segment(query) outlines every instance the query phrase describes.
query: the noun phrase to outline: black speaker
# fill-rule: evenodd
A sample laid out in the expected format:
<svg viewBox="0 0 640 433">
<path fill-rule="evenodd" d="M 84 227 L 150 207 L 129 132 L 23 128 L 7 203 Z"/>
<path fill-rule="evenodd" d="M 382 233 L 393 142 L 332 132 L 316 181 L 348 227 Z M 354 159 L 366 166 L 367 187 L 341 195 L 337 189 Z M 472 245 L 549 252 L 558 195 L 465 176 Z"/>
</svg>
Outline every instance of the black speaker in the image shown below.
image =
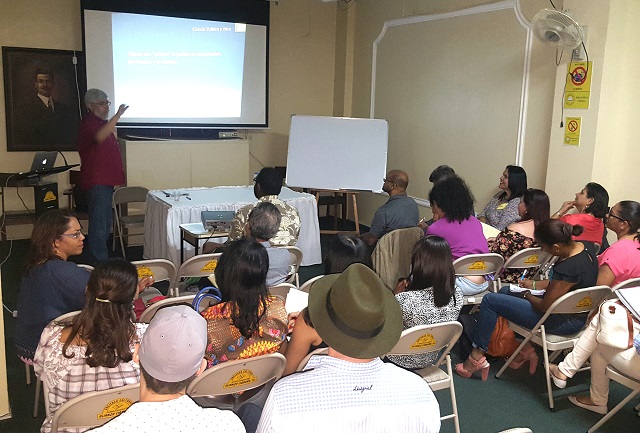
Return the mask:
<svg viewBox="0 0 640 433">
<path fill-rule="evenodd" d="M 58 194 L 58 187 L 57 183 L 50 183 L 46 184 L 40 184 L 33 187 L 34 191 L 35 209 L 36 217 L 49 210 L 55 209 L 59 209 Z"/>
</svg>

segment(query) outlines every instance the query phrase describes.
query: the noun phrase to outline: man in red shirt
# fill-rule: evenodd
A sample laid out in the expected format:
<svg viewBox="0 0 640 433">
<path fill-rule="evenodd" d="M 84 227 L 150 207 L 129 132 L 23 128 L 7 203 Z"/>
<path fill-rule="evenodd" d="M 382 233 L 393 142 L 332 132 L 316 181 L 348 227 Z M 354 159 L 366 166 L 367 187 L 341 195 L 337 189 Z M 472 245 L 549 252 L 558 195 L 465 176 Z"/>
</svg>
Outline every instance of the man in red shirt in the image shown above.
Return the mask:
<svg viewBox="0 0 640 433">
<path fill-rule="evenodd" d="M 79 125 L 77 145 L 81 161 L 81 172 L 80 187 L 87 191 L 88 201 L 89 226 L 87 242 L 90 264 L 96 264 L 109 258 L 107 243 L 112 224 L 112 199 L 114 187 L 125 183 L 125 179 L 122 160 L 116 134 L 116 125 L 118 120 L 127 109 L 127 105 L 120 105 L 115 115 L 108 120 L 110 102 L 106 93 L 98 89 L 89 89 L 85 95 L 84 101 L 88 111 Z"/>
</svg>

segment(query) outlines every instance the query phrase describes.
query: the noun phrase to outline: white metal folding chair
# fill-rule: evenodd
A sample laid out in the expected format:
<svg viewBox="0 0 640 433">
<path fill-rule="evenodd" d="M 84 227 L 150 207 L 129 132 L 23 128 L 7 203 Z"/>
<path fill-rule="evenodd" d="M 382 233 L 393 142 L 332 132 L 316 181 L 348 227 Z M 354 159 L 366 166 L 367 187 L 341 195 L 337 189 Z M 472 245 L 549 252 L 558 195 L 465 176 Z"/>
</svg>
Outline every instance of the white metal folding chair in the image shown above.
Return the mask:
<svg viewBox="0 0 640 433">
<path fill-rule="evenodd" d="M 149 191 L 147 188 L 136 186 L 118 188 L 114 191 L 113 198 L 114 224 L 113 245 L 112 247 L 115 251 L 115 238 L 119 238 L 123 256 L 126 258 L 126 253 L 123 238 L 132 236 L 129 232 L 130 229 L 144 229 L 145 213 L 134 213 L 130 212 L 132 206 L 127 206 L 135 203 L 143 207 L 146 202 L 146 198 Z M 127 205 L 126 213 L 122 210 Z"/>
<path fill-rule="evenodd" d="M 204 372 L 190 383 L 186 390 L 187 394 L 193 398 L 203 397 L 214 398 L 214 405 L 223 408 L 237 408 L 249 398 L 256 394 L 245 392 L 262 386 L 281 377 L 286 365 L 286 358 L 281 353 L 274 353 L 245 359 L 227 361 L 212 367 Z"/>
<path fill-rule="evenodd" d="M 481 276 L 487 277 L 487 276 L 495 278 L 496 274 L 502 267 L 504 263 L 504 259 L 501 255 L 494 253 L 489 253 L 485 254 L 473 254 L 464 256 L 457 259 L 453 262 L 456 277 Z M 481 293 L 474 295 L 464 296 L 464 305 L 475 304 L 480 304 L 485 294 L 496 290 L 495 281 L 490 281 L 487 290 Z"/>
<path fill-rule="evenodd" d="M 303 258 L 303 253 L 301 249 L 295 246 L 284 246 L 278 248 L 283 248 L 288 250 L 290 255 L 291 262 L 290 263 L 291 269 L 290 273 L 288 277 L 285 281 L 287 283 L 295 284 L 296 289 L 300 287 L 299 280 L 299 276 L 298 272 Z"/>
<path fill-rule="evenodd" d="M 181 264 L 177 272 L 176 279 L 173 285 L 174 287 L 174 295 L 179 296 L 180 283 L 182 278 L 191 277 L 207 277 L 214 273 L 216 267 L 221 254 L 222 253 L 215 253 L 211 254 L 204 254 L 195 256 L 190 258 Z"/>
<path fill-rule="evenodd" d="M 640 286 L 640 278 L 633 278 L 624 281 L 612 287 L 612 291 L 614 292 L 620 289 L 631 287 L 635 287 Z"/>
<path fill-rule="evenodd" d="M 165 259 L 151 259 L 147 260 L 134 261 L 132 262 L 136 267 L 139 278 L 149 277 L 153 277 L 156 282 L 168 281 L 169 283 L 168 295 L 170 296 L 173 292 L 175 282 L 177 273 L 174 263 Z"/>
<path fill-rule="evenodd" d="M 552 256 L 548 253 L 542 251 L 541 247 L 536 247 L 534 248 L 528 248 L 520 251 L 512 255 L 505 261 L 503 265 L 497 273 L 496 286 L 496 290 L 499 290 L 502 284 L 501 277 L 504 271 L 510 269 L 527 269 L 538 268 L 548 261 Z"/>
<path fill-rule="evenodd" d="M 314 277 L 306 281 L 300 288 L 301 291 L 309 293 L 309 289 L 310 289 L 314 282 L 323 277 L 324 277 L 324 275 L 321 275 Z"/>
<path fill-rule="evenodd" d="M 638 379 L 632 378 L 614 368 L 613 366 L 609 365 L 606 369 L 606 376 L 610 379 L 615 381 L 631 389 L 633 391 L 625 397 L 620 403 L 613 408 L 600 420 L 592 427 L 588 431 L 587 433 L 592 433 L 597 430 L 614 415 L 621 409 L 632 399 L 640 393 L 640 380 Z"/>
<path fill-rule="evenodd" d="M 285 302 L 290 289 L 298 290 L 298 288 L 293 284 L 285 282 L 274 286 L 268 287 L 268 292 L 272 295 L 281 297 Z"/>
<path fill-rule="evenodd" d="M 298 365 L 296 369 L 296 372 L 302 371 L 306 366 L 311 357 L 316 355 L 321 356 L 326 356 L 328 353 L 328 347 L 322 347 L 316 349 L 305 356 Z"/>
<path fill-rule="evenodd" d="M 106 390 L 89 392 L 73 398 L 64 403 L 55 413 L 52 420 L 51 433 L 57 433 L 59 430 L 79 428 L 86 429 L 102 425 L 108 421 L 126 410 L 130 405 L 139 400 L 140 387 L 139 383 Z"/>
<path fill-rule="evenodd" d="M 549 365 L 565 348 L 573 348 L 583 331 L 569 335 L 557 335 L 547 333 L 544 324 L 548 317 L 553 314 L 577 314 L 586 313 L 597 307 L 612 291 L 608 286 L 595 286 L 571 291 L 557 299 L 548 309 L 532 330 L 509 321 L 509 328 L 525 338 L 515 351 L 496 375 L 498 379 L 529 341 L 542 347 L 543 357 L 550 410 L 554 411 L 554 406 Z"/>
<path fill-rule="evenodd" d="M 498 433 L 533 433 L 531 429 L 527 428 L 509 428 L 511 429 L 504 430 Z"/>
<path fill-rule="evenodd" d="M 85 269 L 89 272 L 92 272 L 94 269 L 94 267 L 90 265 L 86 264 L 77 264 L 77 266 Z"/>
<path fill-rule="evenodd" d="M 152 304 L 143 311 L 138 322 L 143 323 L 150 323 L 150 322 L 158 311 L 159 309 L 170 306 L 179 305 L 186 305 L 191 306 L 194 299 L 196 295 L 192 294 L 193 295 L 188 295 L 176 297 L 172 297 L 161 300 Z"/>
<path fill-rule="evenodd" d="M 455 321 L 416 326 L 403 331 L 398 342 L 387 355 L 411 355 L 436 351 L 442 351 L 439 358 L 433 365 L 414 371 L 426 381 L 433 391 L 449 388 L 453 411 L 450 415 L 441 416 L 441 420 L 453 419 L 456 433 L 460 432 L 458 413 L 451 360 L 449 353 L 459 338 L 462 332 L 462 325 Z M 442 370 L 440 366 L 446 360 L 446 371 Z"/>
</svg>

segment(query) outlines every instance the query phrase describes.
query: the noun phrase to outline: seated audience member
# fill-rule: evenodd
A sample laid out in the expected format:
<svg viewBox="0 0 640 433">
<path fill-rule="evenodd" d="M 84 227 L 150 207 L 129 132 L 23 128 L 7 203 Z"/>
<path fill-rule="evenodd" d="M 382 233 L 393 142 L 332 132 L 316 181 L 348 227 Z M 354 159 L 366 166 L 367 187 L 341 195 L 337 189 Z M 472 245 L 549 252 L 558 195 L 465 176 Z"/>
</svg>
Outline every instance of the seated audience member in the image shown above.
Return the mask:
<svg viewBox="0 0 640 433">
<path fill-rule="evenodd" d="M 447 165 L 441 165 L 434 169 L 431 173 L 428 180 L 434 185 L 439 182 L 449 177 L 456 176 L 455 172 L 452 168 Z M 432 217 L 430 220 L 421 220 L 418 225 L 424 229 L 434 223 L 434 219 Z"/>
<path fill-rule="evenodd" d="M 640 325 L 637 321 L 633 322 L 634 347 L 626 349 L 620 349 L 598 343 L 596 337 L 601 330 L 599 323 L 599 315 L 595 314 L 586 329 L 581 335 L 574 348 L 559 365 L 550 364 L 550 371 L 554 384 L 560 388 L 565 388 L 567 380 L 573 376 L 589 358 L 591 365 L 590 369 L 591 375 L 590 396 L 570 395 L 569 400 L 575 405 L 593 412 L 604 415 L 608 412 L 609 379 L 606 375 L 606 369 L 609 364 L 622 373 L 640 381 Z M 607 308 L 610 304 L 616 308 L 625 308 L 621 305 L 610 301 L 601 308 Z M 606 323 L 601 325 L 607 327 Z"/>
<path fill-rule="evenodd" d="M 534 238 L 543 250 L 559 258 L 554 266 L 551 280 L 538 281 L 524 280 L 521 285 L 530 289 L 547 289 L 542 297 L 534 296 L 528 290 L 518 293 L 516 297 L 508 292 L 508 287 L 503 288 L 499 293 L 490 293 L 484 296 L 481 303 L 477 326 L 474 333 L 472 353 L 465 362 L 456 365 L 456 373 L 468 379 L 475 371 L 482 371 L 482 380 L 486 380 L 489 370 L 489 365 L 485 356 L 498 316 L 504 317 L 509 321 L 528 328 L 533 328 L 553 303 L 560 297 L 573 290 L 594 286 L 597 280 L 598 268 L 594 250 L 594 244 L 589 242 L 576 242 L 571 238 L 580 234 L 583 227 L 570 225 L 558 220 L 549 219 L 539 224 L 534 233 Z M 570 315 L 554 314 L 545 321 L 545 328 L 548 333 L 560 335 L 569 335 L 578 332 L 586 323 L 587 313 Z M 532 375 L 535 371 L 539 359 L 532 345 L 527 345 L 510 365 L 513 368 L 518 368 L 528 362 Z"/>
<path fill-rule="evenodd" d="M 283 178 L 281 174 L 273 168 L 265 167 L 257 175 L 254 182 L 254 194 L 259 201 L 255 203 L 247 205 L 238 210 L 234 219 L 231 224 L 231 228 L 229 234 L 229 241 L 237 240 L 245 236 L 245 226 L 251 211 L 259 202 L 268 202 L 273 204 L 277 207 L 281 214 L 281 219 L 278 232 L 269 241 L 274 246 L 291 246 L 295 245 L 298 239 L 301 224 L 298 210 L 278 198 L 282 188 Z"/>
<path fill-rule="evenodd" d="M 502 191 L 494 196 L 478 216 L 481 221 L 501 230 L 505 229 L 508 225 L 519 220 L 518 207 L 521 197 L 527 189 L 527 178 L 525 170 L 521 167 L 513 165 L 508 165 L 500 178 L 499 187 Z"/>
<path fill-rule="evenodd" d="M 581 225 L 584 229 L 583 233 L 579 236 L 575 237 L 574 240 L 587 241 L 595 243 L 602 246 L 604 234 L 604 225 L 603 221 L 609 209 L 608 206 L 609 197 L 607 191 L 600 185 L 591 181 L 579 192 L 575 194 L 575 200 L 564 202 L 560 210 L 552 215 L 551 218 L 558 219 L 564 222 L 573 225 Z M 576 209 L 577 213 L 571 214 L 567 213 L 572 209 Z"/>
<path fill-rule="evenodd" d="M 273 238 L 277 232 L 281 221 L 281 215 L 276 206 L 268 202 L 261 202 L 253 209 L 249 215 L 247 224 L 245 229 L 247 236 L 252 237 L 266 248 L 269 259 L 269 269 L 267 274 L 266 283 L 268 287 L 274 286 L 284 282 L 291 271 L 291 259 L 288 250 L 281 248 L 274 247 L 270 244 L 269 239 Z"/>
<path fill-rule="evenodd" d="M 431 389 L 419 376 L 388 363 L 383 363 L 379 357 L 387 352 L 398 342 L 402 329 L 402 314 L 396 299 L 374 272 L 363 264 L 351 264 L 343 273 L 325 276 L 316 283 L 310 292 L 309 303 L 310 316 L 319 334 L 329 347 L 328 356 L 313 356 L 303 372 L 288 376 L 276 382 L 266 401 L 256 432 L 287 432 L 302 429 L 310 432 L 330 430 L 345 432 L 438 432 L 440 428 L 439 407 Z"/>
<path fill-rule="evenodd" d="M 207 308 L 201 313 L 208 323 L 208 343 L 205 356 L 209 367 L 231 359 L 239 359 L 277 352 L 285 339 L 287 332 L 287 323 L 284 302 L 279 298 L 268 295 L 266 284 L 269 261 L 266 249 L 256 241 L 245 238 L 231 243 L 221 255 L 214 273 L 216 281 L 222 295 L 222 302 Z"/>
<path fill-rule="evenodd" d="M 19 357 L 25 362 L 31 363 L 43 330 L 52 320 L 63 314 L 82 309 L 85 301 L 85 290 L 90 274 L 86 270 L 67 260 L 70 256 L 81 255 L 85 239 L 81 231 L 82 227 L 76 218 L 64 210 L 53 210 L 43 213 L 36 221 L 32 232 L 30 249 L 26 260 L 25 273 L 21 282 L 17 308 L 18 314 L 15 332 L 15 343 Z"/>
<path fill-rule="evenodd" d="M 465 182 L 460 177 L 450 177 L 436 184 L 430 192 L 429 198 L 435 222 L 427 228 L 425 235 L 435 235 L 444 238 L 449 244 L 454 260 L 467 255 L 488 253 L 487 241 L 483 234 L 482 225 L 473 214 L 473 197 Z M 483 276 L 456 277 L 456 284 L 462 291 L 464 295 L 475 295 L 488 289 L 488 283 Z"/>
<path fill-rule="evenodd" d="M 640 203 L 633 201 L 621 201 L 611 208 L 606 217 L 607 222 L 606 226 L 616 234 L 618 240 L 598 256 L 599 270 L 597 284 L 612 287 L 626 280 L 640 277 Z"/>
<path fill-rule="evenodd" d="M 505 261 L 514 254 L 528 248 L 539 247 L 534 238 L 534 230 L 541 222 L 550 218 L 550 204 L 548 195 L 542 190 L 529 188 L 524 194 L 521 199 L 518 210 L 521 219 L 509 225 L 493 239 L 488 242 L 490 252 L 499 254 L 503 256 Z M 508 269 L 503 272 L 501 276 L 501 281 L 505 283 L 517 283 L 523 273 L 523 269 Z"/>
<path fill-rule="evenodd" d="M 463 303 L 463 295 L 461 290 L 455 286 L 455 274 L 452 264 L 450 247 L 444 238 L 436 236 L 428 236 L 419 240 L 414 247 L 411 262 L 411 273 L 407 278 L 399 282 L 394 292 L 402 310 L 403 324 L 403 330 L 420 325 L 426 325 L 457 320 Z M 431 352 L 417 355 L 389 355 L 388 359 L 401 367 L 411 369 L 421 369 L 431 364 L 438 358 L 439 352 Z"/>
<path fill-rule="evenodd" d="M 46 433 L 50 431 L 52 417 L 63 403 L 83 393 L 113 388 L 139 382 L 139 367 L 131 360 L 136 343 L 142 336 L 148 325 L 132 322 L 132 303 L 138 292 L 138 275 L 134 265 L 121 259 L 112 259 L 98 264 L 91 274 L 86 288 L 85 305 L 78 315 L 62 323 L 52 322 L 44 329 L 34 359 L 34 368 L 37 374 L 49 389 L 47 405 L 50 411 L 41 428 L 41 432 Z"/>
<path fill-rule="evenodd" d="M 300 313 L 293 313 L 289 315 L 290 324 L 293 328 L 290 340 L 286 348 L 285 355 L 287 362 L 284 375 L 290 374 L 296 371 L 297 367 L 307 354 L 320 347 L 327 347 L 314 329 L 308 311 L 306 307 Z M 340 273 L 353 263 L 361 263 L 372 269 L 371 257 L 367 245 L 357 235 L 338 234 L 332 241 L 323 262 L 325 275 Z"/>
<path fill-rule="evenodd" d="M 415 201 L 406 194 L 406 189 L 409 183 L 409 179 L 406 172 L 398 170 L 391 170 L 387 175 L 383 184 L 383 191 L 389 194 L 389 199 L 384 205 L 377 209 L 372 221 L 370 230 L 361 236 L 363 240 L 368 246 L 373 247 L 383 235 L 394 230 L 403 228 L 414 227 L 418 223 L 419 217 L 418 207 Z"/>
<path fill-rule="evenodd" d="M 159 310 L 150 323 L 140 343 L 136 345 L 132 360 L 138 363 L 141 371 L 140 388 L 140 400 L 132 405 L 124 412 L 101 427 L 91 430 L 97 432 L 123 432 L 150 433 L 183 431 L 207 433 L 212 432 L 245 432 L 245 428 L 239 418 L 231 411 L 199 407 L 189 396 L 185 395 L 187 386 L 200 374 L 205 370 L 206 362 L 203 358 L 207 342 L 207 323 L 197 312 L 187 306 L 173 306 Z"/>
</svg>

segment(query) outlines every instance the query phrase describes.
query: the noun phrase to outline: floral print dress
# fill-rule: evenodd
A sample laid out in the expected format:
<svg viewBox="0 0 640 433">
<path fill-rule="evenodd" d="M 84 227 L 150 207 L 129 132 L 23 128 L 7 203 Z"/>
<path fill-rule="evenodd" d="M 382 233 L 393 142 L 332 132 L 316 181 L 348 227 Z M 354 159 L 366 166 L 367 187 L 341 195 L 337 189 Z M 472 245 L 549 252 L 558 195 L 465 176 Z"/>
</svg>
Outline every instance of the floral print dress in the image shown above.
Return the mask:
<svg viewBox="0 0 640 433">
<path fill-rule="evenodd" d="M 515 231 L 507 229 L 505 229 L 497 235 L 494 241 L 490 241 L 488 244 L 490 252 L 499 254 L 504 257 L 505 261 L 512 255 L 527 248 L 532 248 L 540 246 L 534 240 Z M 501 281 L 505 283 L 516 283 L 523 273 L 525 269 L 516 269 L 518 268 L 505 270 L 501 276 Z M 534 273 L 538 268 L 530 269 L 530 273 Z"/>
</svg>

